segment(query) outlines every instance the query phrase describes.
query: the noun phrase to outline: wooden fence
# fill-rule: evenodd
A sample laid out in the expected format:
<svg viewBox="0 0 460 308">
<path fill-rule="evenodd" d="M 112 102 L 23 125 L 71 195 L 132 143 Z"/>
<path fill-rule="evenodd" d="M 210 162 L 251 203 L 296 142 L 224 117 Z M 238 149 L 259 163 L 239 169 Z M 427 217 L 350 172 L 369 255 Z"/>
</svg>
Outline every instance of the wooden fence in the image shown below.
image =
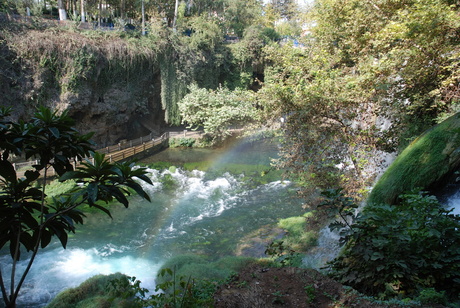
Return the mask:
<svg viewBox="0 0 460 308">
<path fill-rule="evenodd" d="M 130 157 L 132 157 L 143 152 L 161 144 L 167 141 L 170 137 L 168 131 L 158 138 L 153 138 L 152 134 L 140 138 L 119 143 L 119 144 L 107 147 L 95 151 L 106 154 L 106 158 L 111 162 L 121 161 Z"/>
<path fill-rule="evenodd" d="M 98 149 L 95 151 L 106 155 L 106 159 L 112 162 L 122 161 L 142 153 L 166 143 L 171 138 L 202 138 L 205 132 L 199 131 L 194 131 L 182 130 L 184 131 L 167 132 L 159 137 L 155 138 L 152 133 L 148 135 L 136 139 L 119 142 L 118 144 Z M 18 176 L 19 177 L 24 176 L 24 172 L 29 169 L 33 165 L 38 164 L 38 160 L 16 163 L 13 164 Z M 78 166 L 80 162 L 72 161 L 74 168 Z M 50 167 L 50 174 L 55 175 L 54 169 Z M 153 151 L 152 150 L 147 154 L 151 155 Z M 91 161 L 92 161 L 92 158 L 85 158 Z M 167 145 L 163 146 L 167 148 Z"/>
<path fill-rule="evenodd" d="M 162 144 L 163 144 L 169 140 L 169 133 L 167 132 L 158 138 L 154 138 L 152 134 L 132 140 L 120 143 L 116 145 L 111 146 L 96 150 L 94 151 L 106 154 L 106 159 L 111 162 L 115 162 L 124 160 L 146 151 Z M 25 162 L 15 163 L 13 165 L 19 177 L 23 176 L 25 171 L 29 169 L 33 165 L 38 164 L 38 160 L 34 160 Z M 50 174 L 55 176 L 55 172 L 53 168 L 50 168 Z M 79 163 L 74 160 L 71 160 L 75 167 L 77 167 Z M 88 157 L 88 160 L 92 161 L 92 158 Z"/>
</svg>

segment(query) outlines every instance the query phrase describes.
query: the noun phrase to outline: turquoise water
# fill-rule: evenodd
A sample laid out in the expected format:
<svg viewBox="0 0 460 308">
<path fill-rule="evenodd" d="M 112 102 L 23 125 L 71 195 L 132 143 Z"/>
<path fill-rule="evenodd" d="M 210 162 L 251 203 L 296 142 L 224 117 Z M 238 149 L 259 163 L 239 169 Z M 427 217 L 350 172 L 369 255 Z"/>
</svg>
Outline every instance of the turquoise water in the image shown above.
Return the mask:
<svg viewBox="0 0 460 308">
<path fill-rule="evenodd" d="M 296 190 L 290 181 L 274 180 L 262 184 L 251 182 L 249 171 L 238 174 L 223 173 L 219 174 L 195 170 L 187 171 L 180 168 L 169 170 L 148 170 L 154 186 L 144 186 L 153 199 L 151 203 L 136 198 L 132 199 L 129 209 L 116 205 L 111 208 L 113 220 L 101 212 L 87 217 L 84 226 L 77 226 L 77 234 L 71 237 L 66 250 L 60 248 L 59 243 L 54 243 L 39 254 L 26 281 L 19 303 L 24 307 L 41 307 L 63 289 L 76 286 L 93 275 L 120 272 L 136 277 L 143 282 L 144 287 L 153 290 L 155 275 L 163 263 L 171 257 L 191 253 L 205 255 L 215 259 L 223 256 L 234 255 L 238 244 L 243 237 L 260 228 L 269 224 L 275 224 L 279 219 L 303 214 L 300 200 L 295 198 Z M 276 157 L 276 144 L 253 142 L 246 143 L 240 142 L 225 150 L 189 149 L 171 149 L 144 161 L 169 160 L 179 163 L 201 160 L 212 160 L 214 166 L 218 167 L 227 163 L 236 164 L 270 165 L 270 158 Z M 4 252 L 0 258 L 3 272 L 8 272 L 9 258 Z M 24 268 L 25 263 L 21 263 L 19 267 Z"/>
</svg>

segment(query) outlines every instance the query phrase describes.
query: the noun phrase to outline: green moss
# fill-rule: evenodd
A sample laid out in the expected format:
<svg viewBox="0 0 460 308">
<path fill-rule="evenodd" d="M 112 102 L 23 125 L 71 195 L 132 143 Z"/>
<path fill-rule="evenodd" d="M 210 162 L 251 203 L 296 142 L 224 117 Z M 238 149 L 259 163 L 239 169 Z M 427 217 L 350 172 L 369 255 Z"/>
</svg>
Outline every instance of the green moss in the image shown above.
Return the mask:
<svg viewBox="0 0 460 308">
<path fill-rule="evenodd" d="M 311 216 L 311 213 L 307 213 L 302 216 L 290 217 L 285 219 L 281 219 L 278 224 L 278 227 L 283 229 L 287 231 L 287 235 L 283 239 L 285 245 L 298 252 L 306 251 L 308 248 L 313 246 L 317 244 L 318 235 L 316 231 L 307 231 L 307 222 L 306 218 Z"/>
<path fill-rule="evenodd" d="M 234 273 L 237 272 L 249 262 L 253 260 L 252 258 L 248 258 L 229 256 L 211 262 L 207 257 L 196 255 L 181 255 L 168 260 L 162 267 L 163 269 L 167 268 L 172 269 L 175 273 L 178 281 L 180 276 L 186 278 L 191 277 L 196 280 L 202 280 L 221 281 L 227 278 Z M 166 281 L 173 279 L 170 275 L 165 275 L 161 277 L 157 277 L 156 284 L 160 284 Z"/>
<path fill-rule="evenodd" d="M 194 162 L 184 163 L 183 168 L 188 171 L 197 170 L 206 171 L 212 166 L 213 162 L 211 161 L 202 161 L 198 162 Z"/>
<path fill-rule="evenodd" d="M 164 162 L 158 161 L 160 162 L 155 162 L 147 164 L 145 164 L 139 163 L 139 165 L 153 169 L 160 170 L 160 171 L 162 170 L 169 169 L 173 164 L 170 162 Z"/>
<path fill-rule="evenodd" d="M 397 203 L 397 198 L 400 194 L 417 189 L 427 189 L 439 182 L 445 179 L 448 175 L 453 173 L 460 165 L 460 113 L 453 116 L 429 130 L 413 141 L 397 158 L 390 166 L 375 185 L 369 197 L 368 202 L 376 204 L 381 203 L 393 204 Z"/>
<path fill-rule="evenodd" d="M 117 274 L 105 275 L 97 275 L 88 279 L 77 287 L 68 289 L 58 294 L 46 307 L 49 308 L 75 308 L 98 307 L 118 307 L 122 308 L 135 307 L 133 302 L 131 302 L 124 300 L 116 299 L 116 297 L 122 295 L 109 291 L 112 280 L 119 279 L 124 276 L 118 272 Z"/>
</svg>

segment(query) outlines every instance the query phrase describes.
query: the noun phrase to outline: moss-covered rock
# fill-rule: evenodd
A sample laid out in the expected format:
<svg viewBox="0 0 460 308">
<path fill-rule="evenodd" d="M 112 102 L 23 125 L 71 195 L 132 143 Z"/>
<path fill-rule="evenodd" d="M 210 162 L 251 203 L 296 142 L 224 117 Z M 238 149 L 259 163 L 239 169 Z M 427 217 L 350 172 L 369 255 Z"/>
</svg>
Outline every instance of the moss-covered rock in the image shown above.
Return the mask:
<svg viewBox="0 0 460 308">
<path fill-rule="evenodd" d="M 112 281 L 126 281 L 127 277 L 119 273 L 115 274 L 107 275 L 97 275 L 90 278 L 77 287 L 68 289 L 58 294 L 46 307 L 49 308 L 75 308 L 98 307 L 127 308 L 131 308 L 138 307 L 135 302 L 123 298 L 127 290 L 123 290 L 123 286 L 128 287 L 119 283 L 115 289 Z"/>
<path fill-rule="evenodd" d="M 390 166 L 378 181 L 374 187 L 368 199 L 368 203 L 378 204 L 376 203 L 396 204 L 400 194 L 416 189 L 427 190 L 431 190 L 444 184 L 460 167 L 460 113 L 451 117 L 425 132 L 411 143 L 396 159 Z"/>
</svg>

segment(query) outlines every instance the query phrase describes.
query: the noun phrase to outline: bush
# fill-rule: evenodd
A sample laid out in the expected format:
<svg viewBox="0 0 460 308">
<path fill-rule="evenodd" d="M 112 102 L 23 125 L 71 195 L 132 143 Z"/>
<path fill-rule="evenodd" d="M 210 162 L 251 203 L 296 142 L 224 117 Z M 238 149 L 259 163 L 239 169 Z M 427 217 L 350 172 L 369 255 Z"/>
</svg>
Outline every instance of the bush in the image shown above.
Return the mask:
<svg viewBox="0 0 460 308">
<path fill-rule="evenodd" d="M 446 305 L 447 303 L 446 297 L 444 291 L 440 292 L 438 292 L 433 288 L 429 288 L 421 291 L 419 296 L 417 297 L 418 301 L 422 304 L 439 304 Z"/>
<path fill-rule="evenodd" d="M 391 296 L 398 294 L 405 294 L 415 296 L 420 289 L 433 288 L 437 290 L 445 290 L 447 295 L 454 297 L 458 296 L 460 289 L 460 216 L 451 214 L 432 196 L 424 196 L 420 194 L 401 195 L 402 202 L 400 206 L 380 205 L 368 205 L 353 225 L 353 231 L 348 236 L 346 245 L 341 253 L 336 259 L 329 263 L 330 275 L 343 283 L 351 286 L 359 291 L 370 295 Z"/>
</svg>

